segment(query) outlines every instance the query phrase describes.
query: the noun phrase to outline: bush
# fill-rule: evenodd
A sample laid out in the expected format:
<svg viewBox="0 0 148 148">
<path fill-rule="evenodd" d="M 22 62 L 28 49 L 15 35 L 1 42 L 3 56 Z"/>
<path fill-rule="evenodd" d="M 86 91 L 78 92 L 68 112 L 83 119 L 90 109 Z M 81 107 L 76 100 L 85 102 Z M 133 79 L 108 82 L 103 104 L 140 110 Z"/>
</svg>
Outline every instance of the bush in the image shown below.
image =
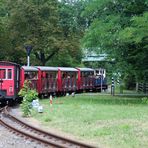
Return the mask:
<svg viewBox="0 0 148 148">
<path fill-rule="evenodd" d="M 148 104 L 148 97 L 144 97 L 143 99 L 142 97 L 142 103 L 144 104 Z"/>
<path fill-rule="evenodd" d="M 30 81 L 25 81 L 24 84 L 23 88 L 20 90 L 19 95 L 19 96 L 23 97 L 23 101 L 22 102 L 21 107 L 23 114 L 23 116 L 29 116 L 31 113 L 31 103 L 34 99 L 38 99 L 38 92 L 37 94 L 36 90 L 34 90 L 29 87 Z"/>
<path fill-rule="evenodd" d="M 124 79 L 125 87 L 125 89 L 130 90 L 134 90 L 136 87 L 136 80 L 135 75 L 131 74 L 127 75 L 126 75 Z"/>
</svg>

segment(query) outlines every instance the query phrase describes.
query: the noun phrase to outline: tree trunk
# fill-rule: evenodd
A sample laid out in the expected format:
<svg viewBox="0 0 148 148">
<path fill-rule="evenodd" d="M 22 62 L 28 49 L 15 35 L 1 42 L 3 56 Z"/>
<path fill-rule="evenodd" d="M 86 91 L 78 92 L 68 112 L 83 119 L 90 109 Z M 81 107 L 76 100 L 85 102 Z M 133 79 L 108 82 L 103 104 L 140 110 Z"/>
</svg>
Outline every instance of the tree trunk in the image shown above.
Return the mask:
<svg viewBox="0 0 148 148">
<path fill-rule="evenodd" d="M 47 56 L 47 58 L 45 57 L 45 53 L 41 51 L 37 52 L 35 52 L 35 55 L 38 60 L 42 63 L 42 66 L 46 66 L 44 65 L 57 53 L 59 53 L 57 52 L 61 49 L 58 48 L 57 49 L 52 52 L 52 53 Z"/>
<path fill-rule="evenodd" d="M 45 58 L 45 54 L 41 51 L 37 52 L 35 52 L 35 54 L 36 58 L 40 61 L 42 66 L 45 66 L 46 62 Z"/>
</svg>

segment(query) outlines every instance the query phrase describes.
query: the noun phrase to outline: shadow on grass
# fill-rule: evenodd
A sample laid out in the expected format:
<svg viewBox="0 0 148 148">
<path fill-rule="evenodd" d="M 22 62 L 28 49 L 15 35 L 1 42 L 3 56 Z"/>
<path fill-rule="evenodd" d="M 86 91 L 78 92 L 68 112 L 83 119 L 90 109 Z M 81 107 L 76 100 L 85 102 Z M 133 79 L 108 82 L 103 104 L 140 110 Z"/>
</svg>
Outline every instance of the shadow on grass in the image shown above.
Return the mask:
<svg viewBox="0 0 148 148">
<path fill-rule="evenodd" d="M 139 105 L 137 104 L 141 105 L 139 104 L 144 105 L 146 104 L 142 104 L 142 98 L 130 98 L 116 97 L 114 96 L 113 98 L 112 96 L 107 98 L 102 97 L 101 99 L 101 97 L 95 98 L 97 97 L 93 98 L 86 98 L 88 97 L 84 98 L 81 98 L 81 101 L 85 103 L 84 104 L 87 102 L 88 104 L 88 102 L 92 104 L 104 104 L 119 105 L 124 105 L 135 104 Z"/>
</svg>

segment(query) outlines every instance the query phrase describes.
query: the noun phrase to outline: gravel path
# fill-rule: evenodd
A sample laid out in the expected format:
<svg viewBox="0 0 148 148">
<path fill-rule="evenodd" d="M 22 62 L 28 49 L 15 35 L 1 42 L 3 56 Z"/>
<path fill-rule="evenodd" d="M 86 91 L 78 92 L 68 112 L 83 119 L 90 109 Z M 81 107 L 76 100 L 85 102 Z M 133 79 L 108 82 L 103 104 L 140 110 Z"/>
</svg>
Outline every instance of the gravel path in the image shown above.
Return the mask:
<svg viewBox="0 0 148 148">
<path fill-rule="evenodd" d="M 13 133 L 9 132 L 7 129 L 0 125 L 0 148 L 42 148 L 45 146 L 35 143 L 37 142 L 32 142 L 28 140 L 25 139 L 25 138 L 18 136 Z"/>
<path fill-rule="evenodd" d="M 34 141 L 33 143 L 31 140 L 25 139 L 25 137 L 21 137 L 20 135 L 17 135 L 11 132 L 7 129 L 1 125 L 0 126 L 0 148 L 43 148 L 46 146 L 37 143 L 37 142 Z M 21 114 L 18 107 L 14 108 L 12 111 L 14 112 L 12 113 L 19 116 L 20 114 L 21 116 Z"/>
</svg>

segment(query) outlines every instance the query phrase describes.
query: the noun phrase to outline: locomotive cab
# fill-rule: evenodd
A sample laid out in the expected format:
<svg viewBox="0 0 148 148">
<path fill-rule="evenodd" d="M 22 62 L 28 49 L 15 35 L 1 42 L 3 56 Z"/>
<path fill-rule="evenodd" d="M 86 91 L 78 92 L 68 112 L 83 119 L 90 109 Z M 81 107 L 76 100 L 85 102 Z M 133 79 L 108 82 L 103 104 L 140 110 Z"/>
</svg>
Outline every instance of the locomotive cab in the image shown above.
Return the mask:
<svg viewBox="0 0 148 148">
<path fill-rule="evenodd" d="M 5 101 L 15 100 L 18 96 L 19 95 L 17 95 L 19 91 L 20 81 L 20 66 L 17 64 L 10 62 L 5 61 L 1 61 L 0 64 L 0 102 Z"/>
<path fill-rule="evenodd" d="M 99 92 L 103 90 L 106 90 L 107 88 L 107 83 L 106 74 L 106 70 L 101 68 L 99 69 L 95 69 L 95 87 L 96 91 L 100 91 Z"/>
</svg>

